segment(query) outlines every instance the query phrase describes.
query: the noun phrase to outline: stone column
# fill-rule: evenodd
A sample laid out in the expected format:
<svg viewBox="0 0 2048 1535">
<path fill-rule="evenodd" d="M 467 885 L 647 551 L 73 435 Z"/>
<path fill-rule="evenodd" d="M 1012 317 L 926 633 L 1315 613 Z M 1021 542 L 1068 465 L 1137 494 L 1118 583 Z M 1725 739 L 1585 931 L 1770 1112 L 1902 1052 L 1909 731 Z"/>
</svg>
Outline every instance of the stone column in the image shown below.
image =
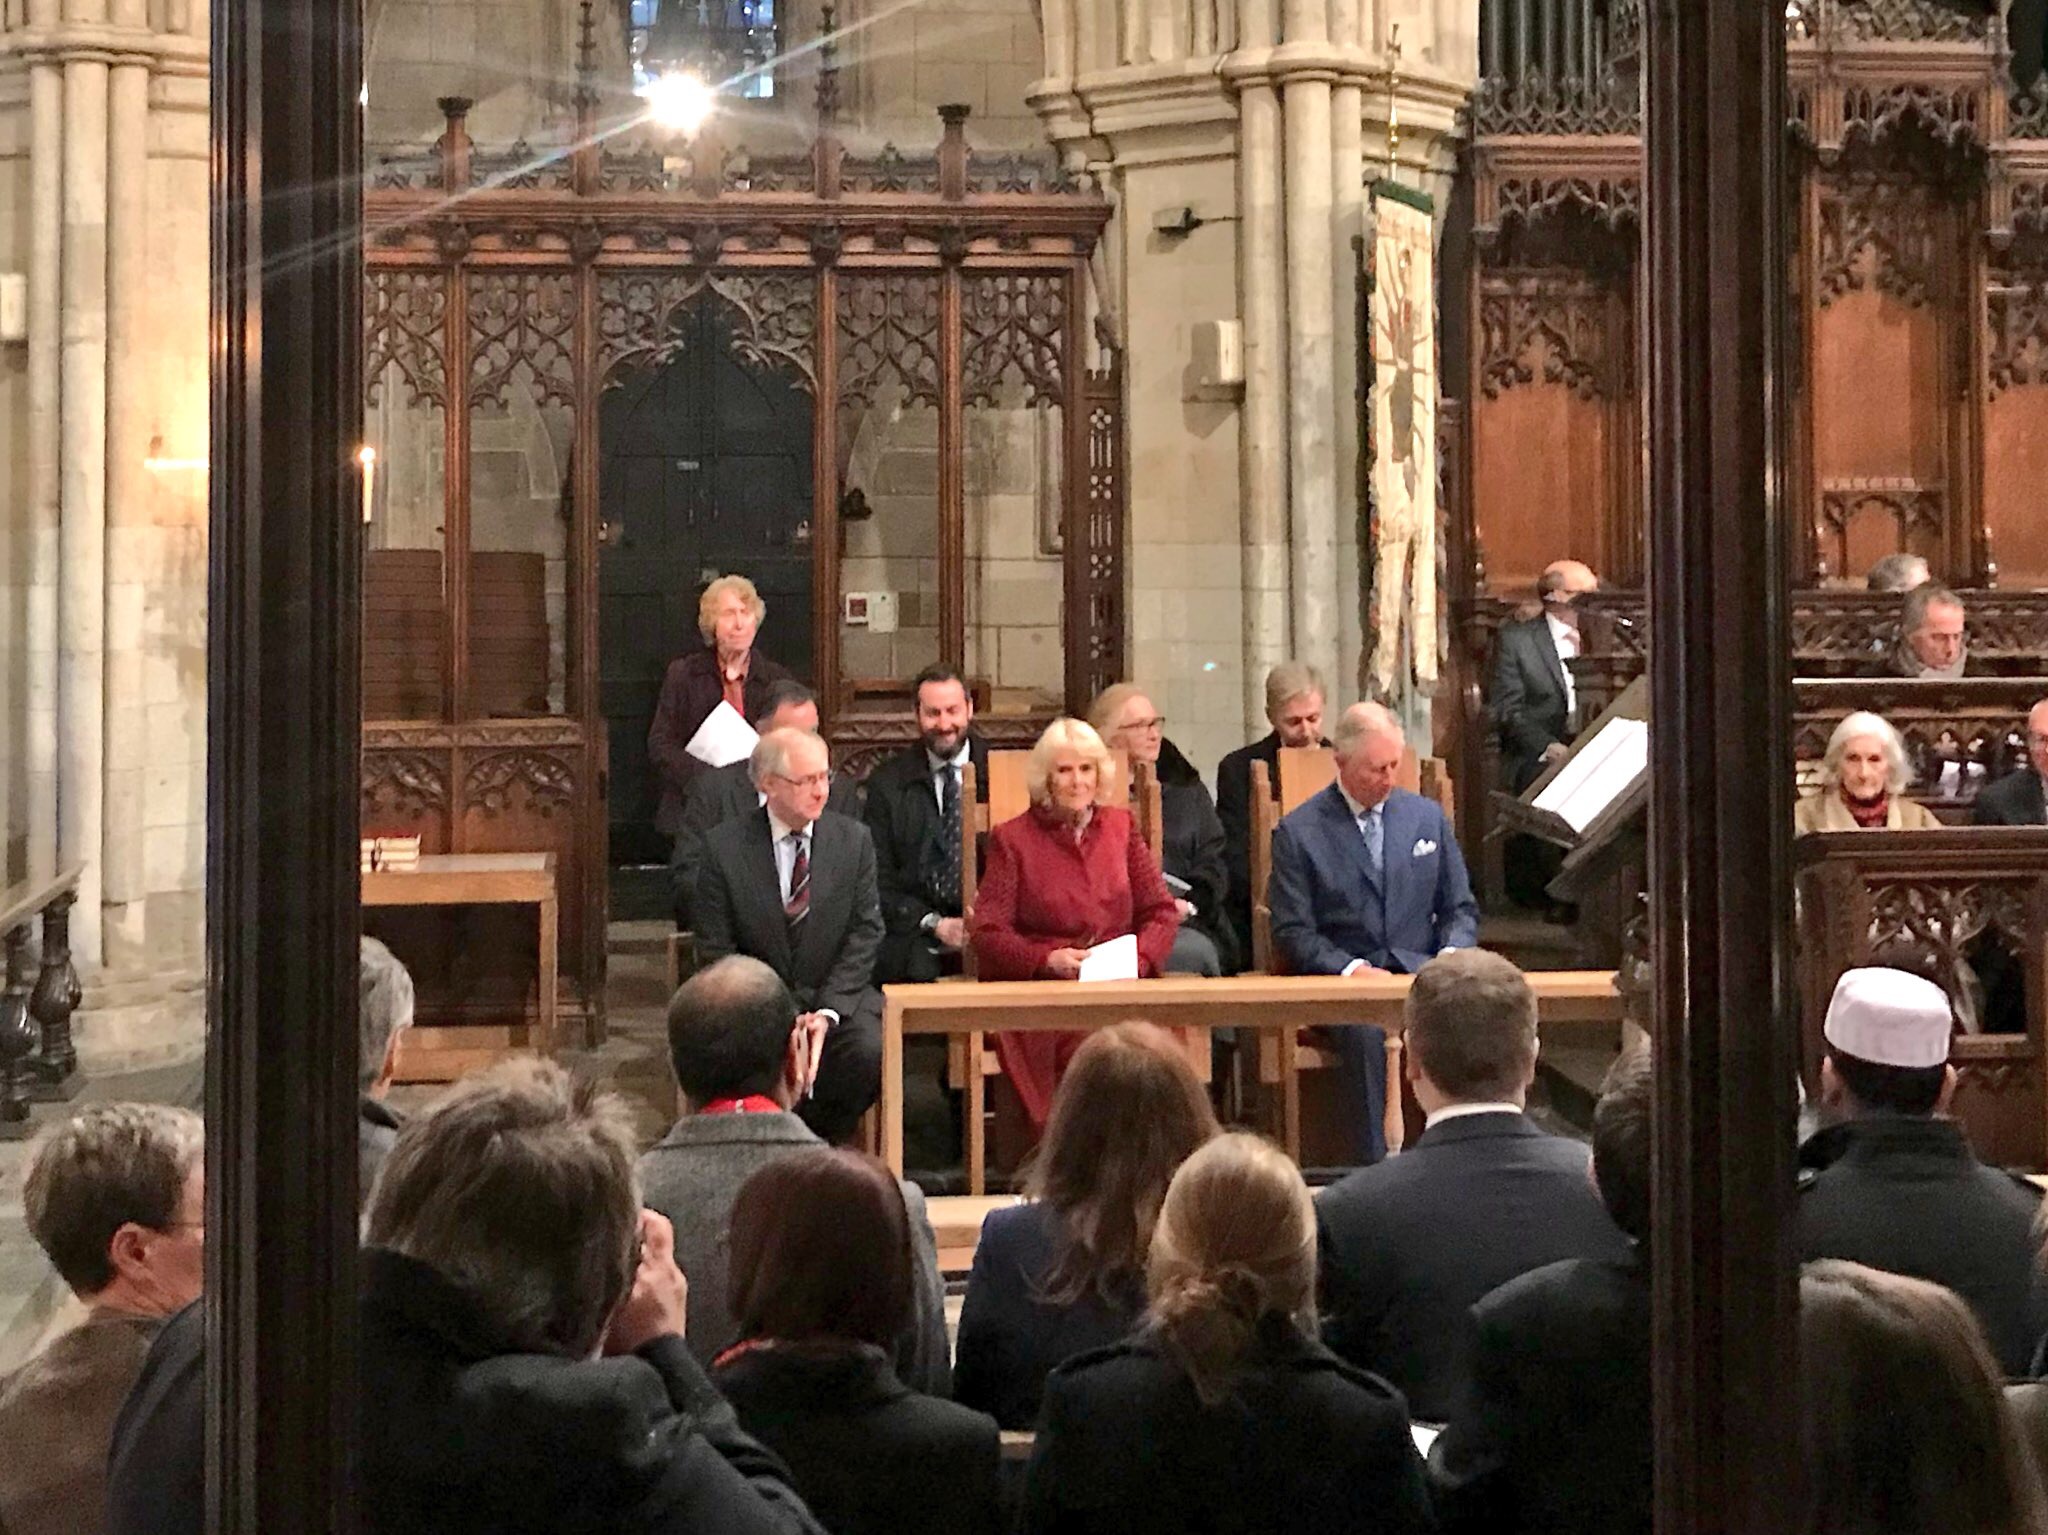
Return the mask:
<svg viewBox="0 0 2048 1535">
<path fill-rule="evenodd" d="M 63 82 L 59 64 L 44 54 L 29 61 L 31 228 L 28 278 L 29 330 L 27 352 L 29 509 L 26 583 L 28 688 L 27 713 L 28 867 L 31 877 L 49 876 L 56 868 L 58 839 L 59 584 L 61 579 L 60 395 L 62 342 L 60 305 L 63 207 Z M 30 25 L 45 37 L 57 22 L 57 0 L 31 0 Z"/>
<path fill-rule="evenodd" d="M 1342 75 L 1332 91 L 1332 257 L 1334 442 L 1337 638 L 1340 672 L 1329 679 L 1337 695 L 1330 701 L 1342 707 L 1360 696 L 1363 669 L 1363 557 L 1359 543 L 1364 498 L 1359 475 L 1360 419 L 1356 241 L 1363 234 L 1365 160 L 1362 129 L 1363 87 L 1356 67 Z M 1329 0 L 1332 41 L 1347 53 L 1357 50 L 1363 0 Z"/>
</svg>

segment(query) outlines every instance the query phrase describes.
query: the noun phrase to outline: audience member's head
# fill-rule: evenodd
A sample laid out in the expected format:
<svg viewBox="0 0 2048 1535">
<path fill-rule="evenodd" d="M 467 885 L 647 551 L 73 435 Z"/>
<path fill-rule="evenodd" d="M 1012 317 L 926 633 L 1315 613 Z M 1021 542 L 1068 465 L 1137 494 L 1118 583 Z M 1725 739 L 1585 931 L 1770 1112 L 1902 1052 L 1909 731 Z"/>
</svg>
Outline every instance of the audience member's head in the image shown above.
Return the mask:
<svg viewBox="0 0 2048 1535">
<path fill-rule="evenodd" d="M 1952 590 L 1928 582 L 1909 591 L 1902 602 L 1900 629 L 1903 644 L 1923 674 L 1948 677 L 1961 676 L 1966 656 L 1966 611 L 1961 598 Z"/>
<path fill-rule="evenodd" d="M 753 582 L 743 575 L 729 574 L 710 581 L 700 598 L 698 622 L 701 635 L 706 645 L 715 647 L 722 657 L 737 657 L 750 651 L 760 625 L 765 620 L 766 606 Z"/>
<path fill-rule="evenodd" d="M 1879 714 L 1859 710 L 1844 717 L 1830 735 L 1821 763 L 1820 779 L 1823 790 L 1840 792 L 1847 800 L 1866 802 L 1905 792 L 1912 772 L 1904 743 L 1895 728 Z"/>
<path fill-rule="evenodd" d="M 200 1296 L 204 1271 L 203 1121 L 190 1111 L 160 1105 L 116 1103 L 91 1107 L 44 1133 L 30 1155 L 23 1188 L 26 1225 L 66 1284 L 92 1309 L 149 1317 L 168 1316 Z"/>
<path fill-rule="evenodd" d="M 1265 704 L 1267 716 L 1283 747 L 1297 748 L 1316 747 L 1322 745 L 1322 724 L 1327 689 L 1320 671 L 1306 662 L 1290 660 L 1276 665 L 1269 671 L 1265 681 Z"/>
<path fill-rule="evenodd" d="M 1115 760 L 1097 732 L 1084 721 L 1063 716 L 1048 725 L 1032 748 L 1026 769 L 1031 803 L 1076 819 L 1091 809 L 1115 779 Z"/>
<path fill-rule="evenodd" d="M 517 1057 L 464 1081 L 404 1126 L 380 1173 L 368 1210 L 366 1242 L 426 1264 L 465 1296 L 491 1328 L 491 1340 L 501 1351 L 587 1357 L 599 1346 L 613 1311 L 629 1292 L 637 1260 L 641 1203 L 634 1169 L 637 1146 L 622 1101 L 547 1060 Z"/>
<path fill-rule="evenodd" d="M 1651 1231 L 1652 1187 L 1652 1126 L 1654 1082 L 1651 1051 L 1645 1046 L 1626 1052 L 1608 1069 L 1594 1113 L 1592 1169 L 1596 1186 L 1611 1218 L 1623 1232 L 1647 1244 Z"/>
<path fill-rule="evenodd" d="M 391 1085 L 400 1033 L 413 1023 L 415 1004 L 414 983 L 405 967 L 381 941 L 364 935 L 360 942 L 359 1017 L 359 1084 L 364 1096 L 382 1098 Z"/>
<path fill-rule="evenodd" d="M 1108 745 L 1126 753 L 1132 763 L 1157 764 L 1162 751 L 1165 720 L 1148 694 L 1137 683 L 1121 682 L 1112 685 L 1097 696 L 1089 710 L 1089 722 Z"/>
<path fill-rule="evenodd" d="M 1252 1134 L 1232 1133 L 1217 1137 L 1189 1157 L 1171 1182 L 1154 1237 L 1147 1273 L 1151 1327 L 1188 1374 L 1203 1402 L 1213 1405 L 1225 1396 L 1263 1318 L 1290 1318 L 1305 1330 L 1313 1328 L 1316 1270 L 1316 1226 L 1312 1198 L 1296 1165 L 1279 1149 Z"/>
<path fill-rule="evenodd" d="M 787 1108 L 803 1075 L 796 1025 L 798 1010 L 793 995 L 772 967 L 749 956 L 731 955 L 699 970 L 683 983 L 670 1002 L 667 1025 L 671 1064 L 684 1101 L 693 1110 L 720 1099 L 771 1098 Z"/>
<path fill-rule="evenodd" d="M 730 1217 L 729 1307 L 742 1339 L 798 1343 L 841 1340 L 893 1348 L 911 1315 L 914 1264 L 909 1223 L 900 1185 L 879 1161 L 859 1151 L 816 1149 L 777 1158 L 751 1175 L 739 1190 Z"/>
<path fill-rule="evenodd" d="M 793 729 L 815 734 L 819 731 L 820 719 L 816 695 L 809 687 L 792 679 L 780 679 L 768 685 L 763 694 L 761 704 L 752 722 L 758 734 L 765 735 L 774 730 Z"/>
<path fill-rule="evenodd" d="M 1866 581 L 1867 589 L 1872 593 L 1904 594 L 1928 583 L 1932 579 L 1929 564 L 1924 557 L 1909 553 L 1897 552 L 1882 557 L 1869 570 Z"/>
<path fill-rule="evenodd" d="M 943 761 L 956 756 L 967 737 L 974 713 L 972 695 L 962 674 L 950 665 L 934 664 L 923 669 L 914 681 L 915 712 L 920 738 L 927 752 Z"/>
<path fill-rule="evenodd" d="M 1509 1103 L 1522 1107 L 1535 1072 L 1538 1049 L 1536 996 L 1516 966 L 1497 954 L 1475 949 L 1446 952 L 1424 965 L 1414 977 L 1405 1005 L 1408 1072 L 1425 1113 L 1460 1103 Z"/>
<path fill-rule="evenodd" d="M 1899 967 L 1869 966 L 1846 971 L 1837 982 L 1825 1016 L 1821 1090 L 1822 1108 L 1836 1119 L 1884 1115 L 1927 1117 L 1943 1110 L 1954 1085 L 1954 1073 L 1948 1062 L 1954 1015 L 1947 993 L 1932 980 Z"/>
<path fill-rule="evenodd" d="M 1332 738 L 1339 782 L 1349 797 L 1368 810 L 1383 803 L 1395 789 L 1405 750 L 1405 733 L 1399 721 L 1384 706 L 1372 701 L 1352 705 L 1340 716 Z"/>
<path fill-rule="evenodd" d="M 1165 1191 L 1182 1161 L 1219 1131 L 1208 1097 L 1174 1036 L 1147 1023 L 1123 1023 L 1094 1033 L 1076 1053 L 1055 1094 L 1044 1135 L 1026 1175 L 1026 1193 L 1056 1213 L 1060 1230 L 1056 1255 L 1042 1287 L 1046 1298 L 1056 1304 L 1071 1304 L 1092 1293 L 1108 1301 L 1141 1278 Z"/>
<path fill-rule="evenodd" d="M 1598 590 L 1600 581 L 1590 567 L 1578 560 L 1562 559 L 1552 563 L 1542 572 L 1537 585 L 1538 598 L 1545 612 L 1554 613 L 1569 621 L 1574 617 L 1572 610 L 1578 596 Z"/>
<path fill-rule="evenodd" d="M 2000 1370 L 1973 1312 L 1954 1293 L 1938 1285 L 1830 1259 L 1807 1265 L 1800 1286 L 1800 1384 L 1807 1515 L 1799 1528 L 1808 1535 L 2034 1535 L 2046 1526 L 2041 1488 L 2002 1389 Z"/>
<path fill-rule="evenodd" d="M 2029 762 L 2035 772 L 2048 780 L 2048 697 L 2036 702 L 2029 711 L 2026 722 L 2027 745 Z"/>
<path fill-rule="evenodd" d="M 761 735 L 750 757 L 750 775 L 770 814 L 791 830 L 804 830 L 824 812 L 830 795 L 830 752 L 824 740 L 812 731 L 781 727 Z"/>
</svg>

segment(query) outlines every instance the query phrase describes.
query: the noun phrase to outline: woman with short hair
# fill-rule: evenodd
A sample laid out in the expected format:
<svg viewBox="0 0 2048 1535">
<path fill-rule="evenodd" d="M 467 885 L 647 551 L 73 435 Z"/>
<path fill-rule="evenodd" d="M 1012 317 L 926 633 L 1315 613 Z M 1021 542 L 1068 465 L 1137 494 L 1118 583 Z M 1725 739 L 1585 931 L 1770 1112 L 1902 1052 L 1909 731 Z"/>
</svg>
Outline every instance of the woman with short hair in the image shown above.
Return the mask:
<svg viewBox="0 0 2048 1535">
<path fill-rule="evenodd" d="M 1912 775 L 1904 744 L 1895 728 L 1875 712 L 1859 711 L 1847 715 L 1832 731 L 1822 761 L 1819 792 L 1800 798 L 1795 807 L 1796 834 L 1864 829 L 1937 829 L 1941 824 L 1931 812 L 1903 795 Z"/>
<path fill-rule="evenodd" d="M 1048 726 L 1032 750 L 1029 767 L 1031 809 L 995 828 L 988 838 L 985 865 L 969 926 L 979 977 L 986 980 L 1077 979 L 1088 948 L 1123 935 L 1136 935 L 1140 976 L 1156 976 L 1166 970 L 1181 917 L 1158 864 L 1128 809 L 1098 802 L 1099 793 L 1115 772 L 1114 761 L 1096 730 L 1080 720 L 1062 717 Z M 1074 1035 L 997 1033 L 994 1046 L 1035 1130 L 1044 1126 L 1058 1077 L 1082 1037 Z"/>
<path fill-rule="evenodd" d="M 999 1434 L 993 1420 L 964 1406 L 915 1393 L 897 1378 L 890 1356 L 910 1317 L 914 1263 L 908 1218 L 900 1187 L 879 1161 L 856 1151 L 820 1149 L 794 1152 L 760 1168 L 741 1186 L 731 1214 L 728 1300 L 742 1338 L 717 1359 L 712 1376 L 748 1431 L 782 1457 L 807 1505 L 832 1535 L 887 1535 L 913 1529 L 933 1535 L 982 1535 L 999 1527 Z"/>
<path fill-rule="evenodd" d="M 1024 1530 L 1065 1535 L 1136 1535 L 1226 1527 L 1243 1535 L 1319 1535 L 1323 1531 L 1407 1535 L 1433 1528 L 1422 1469 L 1404 1402 L 1384 1380 L 1340 1361 L 1315 1339 L 1316 1227 L 1312 1198 L 1292 1160 L 1256 1136 L 1233 1133 L 1216 1138 L 1187 1158 L 1169 1187 L 1149 1252 L 1147 1319 L 1129 1340 L 1067 1362 L 1050 1376 L 1025 1491 Z"/>
<path fill-rule="evenodd" d="M 955 1399 L 992 1414 L 1005 1429 L 1029 1429 L 1036 1421 L 1046 1376 L 1065 1359 L 1124 1338 L 1145 1308 L 1144 1271 L 1159 1210 L 1173 1175 L 1185 1158 L 1219 1132 L 1206 1092 L 1173 1036 L 1149 1024 L 1125 1023 L 1093 1033 L 1075 1054 L 1054 1098 L 1044 1137 L 1025 1174 L 1026 1203 L 993 1211 L 983 1222 L 959 1324 L 953 1387 Z"/>
</svg>

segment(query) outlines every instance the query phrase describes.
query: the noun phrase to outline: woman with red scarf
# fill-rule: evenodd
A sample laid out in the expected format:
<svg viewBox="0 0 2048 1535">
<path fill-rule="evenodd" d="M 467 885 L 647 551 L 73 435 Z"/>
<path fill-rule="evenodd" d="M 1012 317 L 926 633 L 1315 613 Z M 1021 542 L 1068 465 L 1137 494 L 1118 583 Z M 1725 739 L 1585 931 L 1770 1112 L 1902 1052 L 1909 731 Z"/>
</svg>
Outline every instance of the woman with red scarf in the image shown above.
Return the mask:
<svg viewBox="0 0 2048 1535">
<path fill-rule="evenodd" d="M 979 977 L 986 980 L 1077 979 L 1088 948 L 1127 934 L 1136 934 L 1141 976 L 1162 974 L 1180 923 L 1178 906 L 1130 811 L 1097 802 L 1099 792 L 1115 768 L 1098 732 L 1080 720 L 1063 717 L 1050 724 L 1032 751 L 1029 774 L 1032 808 L 993 830 L 969 930 Z M 1084 1037 L 1079 1034 L 996 1034 L 995 1049 L 1036 1131 L 1043 1129 L 1059 1074 Z"/>
<path fill-rule="evenodd" d="M 1911 776 L 1905 747 L 1895 728 L 1875 713 L 1859 711 L 1844 718 L 1832 733 L 1823 757 L 1819 792 L 1802 798 L 1795 807 L 1795 833 L 1865 830 L 1935 829 L 1941 824 L 1931 812 L 1902 794 Z"/>
</svg>

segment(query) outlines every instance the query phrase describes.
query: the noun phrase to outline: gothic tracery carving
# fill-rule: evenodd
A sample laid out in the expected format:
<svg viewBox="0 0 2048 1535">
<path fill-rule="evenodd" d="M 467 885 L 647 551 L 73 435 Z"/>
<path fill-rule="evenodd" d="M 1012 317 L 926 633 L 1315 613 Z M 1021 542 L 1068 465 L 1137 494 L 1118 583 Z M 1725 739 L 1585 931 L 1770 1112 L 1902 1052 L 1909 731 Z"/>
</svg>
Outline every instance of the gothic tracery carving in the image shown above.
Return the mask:
<svg viewBox="0 0 2048 1535">
<path fill-rule="evenodd" d="M 494 815 L 505 813 L 510 807 L 513 790 L 523 787 L 529 807 L 544 818 L 567 809 L 576 801 L 576 776 L 569 764 L 557 756 L 529 750 L 503 750 L 480 756 L 470 763 L 464 777 L 463 798 L 466 807 Z"/>
<path fill-rule="evenodd" d="M 440 273 L 394 268 L 372 269 L 365 273 L 364 292 L 365 338 L 364 349 L 366 401 L 372 408 L 384 403 L 384 378 L 394 364 L 405 387 L 407 407 L 427 403 L 446 408 L 446 368 L 444 328 L 448 294 Z"/>
<path fill-rule="evenodd" d="M 1941 258 L 1936 217 L 1925 188 L 1902 177 L 1860 172 L 1830 178 L 1821 192 L 1816 274 L 1816 301 L 1823 309 L 1849 293 L 1872 289 L 1916 308 L 1929 303 Z"/>
<path fill-rule="evenodd" d="M 1482 389 L 1490 399 L 1512 388 L 1538 381 L 1566 386 L 1583 399 L 1596 399 L 1610 392 L 1607 290 L 1575 273 L 1488 273 L 1481 284 L 1479 318 Z"/>
<path fill-rule="evenodd" d="M 361 799 L 365 818 L 389 813 L 408 820 L 445 813 L 448 807 L 448 781 L 443 761 L 420 752 L 364 751 L 361 768 Z"/>
<path fill-rule="evenodd" d="M 873 408 L 893 385 L 901 387 L 904 404 L 938 407 L 940 391 L 939 342 L 939 279 L 931 274 L 846 273 L 839 283 L 836 321 L 839 331 L 840 368 L 839 401 L 842 408 Z"/>
<path fill-rule="evenodd" d="M 2048 382 L 2048 289 L 2039 281 L 1998 280 L 1995 276 L 1986 286 L 1987 338 L 1987 373 L 1989 393 L 1993 398 L 2012 388 Z"/>
<path fill-rule="evenodd" d="M 1055 403 L 1064 397 L 1063 356 L 1068 307 L 1065 274 L 972 273 L 962 282 L 962 397 L 968 405 L 992 405 L 1007 385 L 1022 385 L 1024 404 Z"/>
<path fill-rule="evenodd" d="M 569 272 L 481 271 L 471 274 L 468 287 L 468 317 L 471 334 L 470 390 L 473 401 L 503 407 L 514 375 L 523 363 L 528 371 L 536 403 L 574 407 L 576 395 L 574 340 L 577 306 L 575 277 Z"/>
</svg>

